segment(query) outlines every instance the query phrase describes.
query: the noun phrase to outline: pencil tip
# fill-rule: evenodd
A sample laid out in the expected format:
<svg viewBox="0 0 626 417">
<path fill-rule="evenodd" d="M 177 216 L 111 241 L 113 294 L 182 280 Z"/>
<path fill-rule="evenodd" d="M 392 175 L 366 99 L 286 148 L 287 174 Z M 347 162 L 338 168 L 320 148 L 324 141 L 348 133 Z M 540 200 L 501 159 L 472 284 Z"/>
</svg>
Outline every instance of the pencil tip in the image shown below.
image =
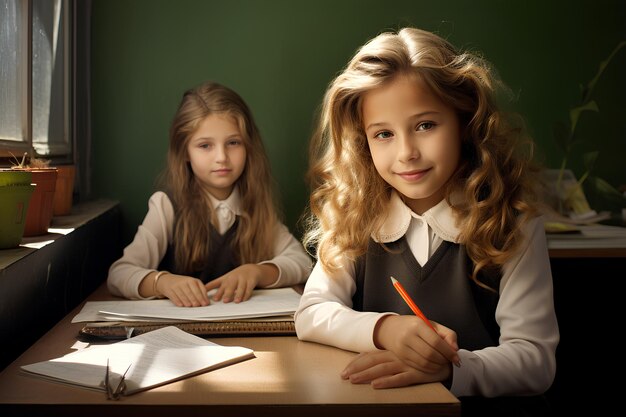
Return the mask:
<svg viewBox="0 0 626 417">
<path fill-rule="evenodd" d="M 390 278 L 393 284 L 394 283 L 398 281 L 392 276 L 390 276 Z"/>
</svg>

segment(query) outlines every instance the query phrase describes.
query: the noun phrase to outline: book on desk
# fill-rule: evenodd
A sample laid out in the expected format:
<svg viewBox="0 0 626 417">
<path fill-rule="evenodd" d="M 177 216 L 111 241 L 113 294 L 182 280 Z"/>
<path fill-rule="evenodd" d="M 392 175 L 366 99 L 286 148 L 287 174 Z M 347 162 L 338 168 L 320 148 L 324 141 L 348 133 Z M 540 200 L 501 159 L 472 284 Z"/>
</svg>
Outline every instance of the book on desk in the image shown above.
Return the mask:
<svg viewBox="0 0 626 417">
<path fill-rule="evenodd" d="M 86 322 L 79 334 L 80 339 L 87 341 L 101 339 L 110 340 L 123 339 L 142 334 L 166 326 L 175 326 L 189 333 L 200 336 L 287 335 L 295 335 L 293 316 L 298 306 L 300 294 L 291 288 L 255 289 L 250 299 L 240 303 L 225 303 L 212 301 L 210 305 L 202 307 L 177 307 L 169 300 L 131 300 L 109 301 L 91 301 L 86 303 L 81 310 L 73 319 L 73 323 Z"/>
</svg>

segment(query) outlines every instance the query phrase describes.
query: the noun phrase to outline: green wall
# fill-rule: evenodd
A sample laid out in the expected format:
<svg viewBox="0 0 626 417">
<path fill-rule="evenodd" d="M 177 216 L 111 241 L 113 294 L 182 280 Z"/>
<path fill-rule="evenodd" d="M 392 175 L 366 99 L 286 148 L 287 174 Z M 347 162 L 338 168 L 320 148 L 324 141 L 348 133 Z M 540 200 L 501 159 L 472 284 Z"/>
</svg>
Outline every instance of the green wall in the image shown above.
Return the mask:
<svg viewBox="0 0 626 417">
<path fill-rule="evenodd" d="M 252 108 L 266 144 L 283 201 L 288 226 L 299 236 L 296 223 L 307 201 L 308 190 L 304 181 L 307 145 L 317 110 L 328 82 L 341 70 L 358 46 L 381 31 L 411 25 L 437 32 L 457 45 L 483 52 L 518 98 L 514 105 L 524 115 L 548 166 L 557 168 L 562 156 L 551 135 L 554 122 L 567 122 L 569 108 L 579 101 L 579 85 L 587 83 L 595 74 L 599 65 L 619 41 L 626 39 L 626 2 L 622 0 L 526 1 L 476 0 L 472 1 L 330 0 L 230 0 L 94 0 L 92 10 L 93 196 L 120 200 L 124 216 L 124 240 L 130 241 L 147 210 L 147 201 L 154 188 L 154 181 L 165 161 L 169 124 L 184 90 L 210 78 L 236 89 Z M 626 47 L 606 70 L 595 91 L 601 113 L 587 114 L 580 121 L 581 150 L 597 149 L 601 153 L 596 173 L 615 186 L 626 183 L 626 80 Z M 581 163 L 574 161 L 575 172 Z"/>
</svg>

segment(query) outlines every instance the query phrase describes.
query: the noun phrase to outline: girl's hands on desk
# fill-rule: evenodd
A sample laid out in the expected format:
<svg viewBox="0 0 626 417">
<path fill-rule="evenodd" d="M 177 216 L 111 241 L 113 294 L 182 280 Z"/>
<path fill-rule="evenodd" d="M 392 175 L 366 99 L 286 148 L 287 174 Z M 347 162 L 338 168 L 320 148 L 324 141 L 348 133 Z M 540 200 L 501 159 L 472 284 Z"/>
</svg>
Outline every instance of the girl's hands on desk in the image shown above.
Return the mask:
<svg viewBox="0 0 626 417">
<path fill-rule="evenodd" d="M 458 363 L 456 333 L 450 329 L 435 322 L 430 322 L 436 330 L 436 334 L 419 317 L 390 315 L 382 318 L 377 324 L 374 333 L 374 341 L 379 348 L 387 350 L 362 353 L 355 357 L 340 374 L 343 379 L 347 379 L 356 384 L 370 383 L 375 389 L 401 387 L 421 383 L 435 382 L 448 380 L 452 374 L 452 363 Z"/>
<path fill-rule="evenodd" d="M 177 306 L 192 307 L 205 306 L 211 304 L 204 285 L 199 279 L 183 275 L 178 275 L 169 273 L 165 273 L 158 279 L 158 288 L 153 288 L 160 294 L 168 298 Z M 144 281 L 151 282 L 149 275 Z"/>
<path fill-rule="evenodd" d="M 206 291 L 217 288 L 217 292 L 212 296 L 213 300 L 227 303 L 233 301 L 237 303 L 248 300 L 251 296 L 254 289 L 258 286 L 265 287 L 275 282 L 278 277 L 278 267 L 270 263 L 263 264 L 244 264 L 230 271 L 222 276 L 211 281 L 205 285 Z"/>
<path fill-rule="evenodd" d="M 145 277 L 140 286 L 140 295 L 145 296 L 163 296 L 168 298 L 177 306 L 189 307 L 208 306 L 210 302 L 207 292 L 217 287 L 217 292 L 213 295 L 213 300 L 227 303 L 233 301 L 237 303 L 249 299 L 254 289 L 258 286 L 267 287 L 276 281 L 279 272 L 278 267 L 270 263 L 263 264 L 245 264 L 206 284 L 199 279 L 189 276 L 173 274 L 165 271 L 160 272 L 157 280 L 157 272 L 151 273 Z"/>
<path fill-rule="evenodd" d="M 452 374 L 451 363 L 441 365 L 436 372 L 429 373 L 418 370 L 410 366 L 401 360 L 395 353 L 388 350 L 362 353 L 355 357 L 340 374 L 343 379 L 347 379 L 354 384 L 369 384 L 376 389 L 380 389 L 402 387 L 421 383 L 438 382 L 444 381 L 450 378 Z"/>
</svg>

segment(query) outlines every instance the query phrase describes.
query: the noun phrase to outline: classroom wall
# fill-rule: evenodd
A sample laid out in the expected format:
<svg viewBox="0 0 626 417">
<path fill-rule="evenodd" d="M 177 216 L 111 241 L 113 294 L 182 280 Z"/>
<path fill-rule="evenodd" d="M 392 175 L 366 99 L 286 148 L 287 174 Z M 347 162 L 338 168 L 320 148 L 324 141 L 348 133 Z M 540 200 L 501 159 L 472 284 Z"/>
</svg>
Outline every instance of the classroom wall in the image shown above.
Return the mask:
<svg viewBox="0 0 626 417">
<path fill-rule="evenodd" d="M 154 188 L 154 180 L 164 165 L 169 124 L 184 90 L 209 78 L 227 85 L 239 92 L 252 108 L 265 141 L 284 206 L 287 225 L 299 235 L 296 224 L 309 195 L 304 180 L 307 146 L 318 107 L 328 82 L 342 69 L 359 45 L 382 31 L 410 25 L 434 31 L 460 46 L 480 51 L 493 63 L 514 94 L 514 105 L 525 117 L 547 166 L 557 168 L 562 158 L 552 136 L 553 123 L 567 121 L 569 109 L 580 99 L 579 84 L 586 84 L 619 41 L 626 39 L 626 2 L 619 0 L 537 0 L 527 1 L 317 0 L 230 0 L 92 0 L 93 196 L 120 200 L 124 219 L 123 230 L 124 242 L 128 244 L 147 210 L 147 201 Z M 625 48 L 615 59 L 596 86 L 600 114 L 586 114 L 580 121 L 581 144 L 578 151 L 597 149 L 601 152 L 596 172 L 615 186 L 626 183 L 624 160 L 626 152 Z"/>
</svg>

